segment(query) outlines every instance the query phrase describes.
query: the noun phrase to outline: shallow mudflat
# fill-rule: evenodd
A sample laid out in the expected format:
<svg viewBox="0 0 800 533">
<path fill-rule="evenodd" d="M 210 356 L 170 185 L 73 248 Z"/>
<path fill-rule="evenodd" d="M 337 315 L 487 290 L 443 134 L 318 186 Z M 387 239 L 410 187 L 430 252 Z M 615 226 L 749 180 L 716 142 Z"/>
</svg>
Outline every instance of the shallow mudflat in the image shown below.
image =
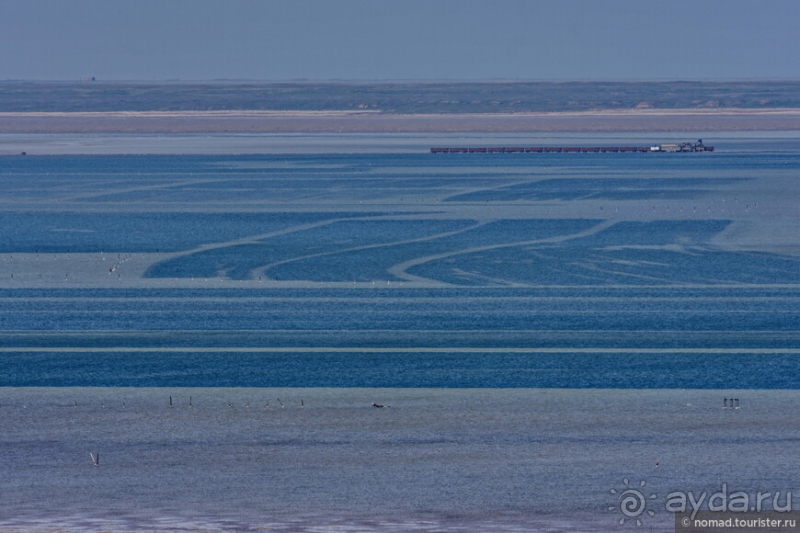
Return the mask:
<svg viewBox="0 0 800 533">
<path fill-rule="evenodd" d="M 797 230 L 796 141 L 792 139 L 744 139 L 728 136 L 712 154 L 501 154 L 361 153 L 210 155 L 94 155 L 10 156 L 5 158 L 0 251 L 0 318 L 3 386 L 483 387 L 546 388 L 798 388 L 797 338 L 800 234 Z M 498 141 L 491 136 L 468 139 L 481 144 Z"/>
</svg>

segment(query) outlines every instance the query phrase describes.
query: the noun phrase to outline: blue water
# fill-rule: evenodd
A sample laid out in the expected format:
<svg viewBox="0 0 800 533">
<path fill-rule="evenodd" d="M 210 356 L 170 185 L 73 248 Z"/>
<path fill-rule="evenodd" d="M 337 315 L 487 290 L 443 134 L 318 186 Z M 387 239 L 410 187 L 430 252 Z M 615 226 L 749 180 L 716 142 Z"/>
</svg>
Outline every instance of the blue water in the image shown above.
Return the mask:
<svg viewBox="0 0 800 533">
<path fill-rule="evenodd" d="M 13 156 L 0 161 L 0 531 L 603 531 L 638 528 L 630 520 L 620 527 L 619 499 L 609 490 L 644 486 L 652 494 L 641 530 L 672 531 L 675 523 L 663 503 L 672 491 L 772 492 L 797 491 L 796 408 L 800 399 L 800 231 L 798 224 L 800 141 L 748 141 L 732 138 L 708 154 L 578 154 L 433 155 L 428 153 L 228 156 Z M 93 466 L 88 453 L 101 454 L 100 468 Z M 643 145 L 659 139 L 636 139 L 624 144 Z"/>
<path fill-rule="evenodd" d="M 800 143 L 775 151 L 734 141 L 711 154 L 559 154 L 491 155 L 373 154 L 193 156 L 5 156 L 0 162 L 4 190 L 0 204 L 0 386 L 595 388 L 800 389 L 800 257 L 797 252 L 796 178 L 800 165 Z M 110 261 L 134 254 L 154 254 L 133 281 L 119 276 L 121 288 L 108 288 L 109 275 L 94 279 L 61 264 L 81 258 Z"/>
<path fill-rule="evenodd" d="M 655 356 L 621 353 L 498 354 L 490 353 L 463 354 L 458 352 L 408 353 L 303 354 L 274 352 L 263 354 L 227 353 L 224 349 L 211 353 L 130 352 L 120 353 L 111 350 L 101 353 L 79 353 L 45 352 L 33 354 L 4 354 L 2 386 L 26 387 L 34 386 L 173 387 L 323 387 L 434 388 L 540 388 L 667 389 L 797 389 L 799 384 L 797 354 L 778 353 L 754 357 L 749 352 L 703 355 L 666 352 Z"/>
</svg>

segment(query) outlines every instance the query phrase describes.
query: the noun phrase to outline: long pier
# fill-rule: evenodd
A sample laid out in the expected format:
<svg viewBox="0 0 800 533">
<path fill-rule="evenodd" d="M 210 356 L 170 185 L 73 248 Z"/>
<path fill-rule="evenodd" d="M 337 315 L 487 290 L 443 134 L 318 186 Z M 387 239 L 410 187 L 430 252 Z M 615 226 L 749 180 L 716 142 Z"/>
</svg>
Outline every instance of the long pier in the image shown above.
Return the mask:
<svg viewBox="0 0 800 533">
<path fill-rule="evenodd" d="M 714 152 L 714 146 L 704 146 L 701 139 L 696 143 L 664 144 L 653 146 L 619 146 L 571 147 L 434 147 L 430 149 L 431 153 L 617 153 L 640 152 L 644 153 L 659 152 Z"/>
<path fill-rule="evenodd" d="M 430 153 L 574 153 L 597 152 L 603 153 L 608 152 L 651 152 L 650 147 L 468 147 L 432 147 Z"/>
</svg>

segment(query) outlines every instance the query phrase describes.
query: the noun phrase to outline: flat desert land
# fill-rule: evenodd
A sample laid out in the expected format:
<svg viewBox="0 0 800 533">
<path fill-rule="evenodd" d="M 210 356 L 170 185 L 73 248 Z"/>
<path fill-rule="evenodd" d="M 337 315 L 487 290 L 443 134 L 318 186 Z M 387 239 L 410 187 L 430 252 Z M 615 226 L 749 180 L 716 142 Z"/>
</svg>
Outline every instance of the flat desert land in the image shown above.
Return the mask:
<svg viewBox="0 0 800 533">
<path fill-rule="evenodd" d="M 780 109 L 733 109 L 611 110 L 537 113 L 391 114 L 363 111 L 137 111 L 111 112 L 0 112 L 0 133 L 279 133 L 362 133 L 491 132 L 595 132 L 712 131 L 800 131 L 800 108 Z"/>
</svg>

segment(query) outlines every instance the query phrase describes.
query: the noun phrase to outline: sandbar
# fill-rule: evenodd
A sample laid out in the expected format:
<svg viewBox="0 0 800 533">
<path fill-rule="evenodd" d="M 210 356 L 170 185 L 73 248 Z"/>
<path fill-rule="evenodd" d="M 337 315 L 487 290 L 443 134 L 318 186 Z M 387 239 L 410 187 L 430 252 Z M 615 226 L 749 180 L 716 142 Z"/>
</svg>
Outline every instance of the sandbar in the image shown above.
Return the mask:
<svg viewBox="0 0 800 533">
<path fill-rule="evenodd" d="M 730 109 L 669 109 L 603 110 L 583 112 L 468 114 L 388 114 L 370 111 L 209 111 L 79 112 L 0 112 L 0 133 L 164 133 L 380 133 L 556 132 L 751 131 L 800 131 L 800 108 L 762 109 Z"/>
</svg>

